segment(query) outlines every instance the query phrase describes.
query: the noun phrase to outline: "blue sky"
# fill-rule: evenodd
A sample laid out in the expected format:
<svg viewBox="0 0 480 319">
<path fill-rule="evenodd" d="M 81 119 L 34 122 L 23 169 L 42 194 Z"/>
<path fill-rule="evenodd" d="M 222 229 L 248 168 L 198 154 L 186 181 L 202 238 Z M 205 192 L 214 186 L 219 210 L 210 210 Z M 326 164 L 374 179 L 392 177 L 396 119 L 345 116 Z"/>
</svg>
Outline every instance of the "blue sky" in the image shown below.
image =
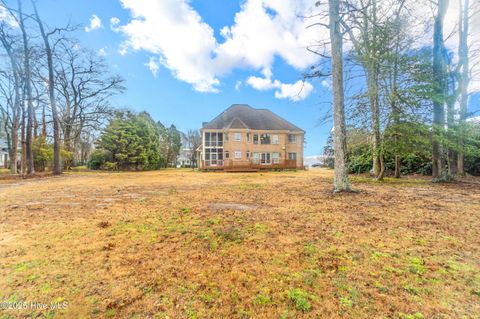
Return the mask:
<svg viewBox="0 0 480 319">
<path fill-rule="evenodd" d="M 331 129 L 331 122 L 319 126 L 319 120 L 329 109 L 330 93 L 326 79 L 309 80 L 303 90 L 299 90 L 303 71 L 319 59 L 306 51 L 305 46 L 314 37 L 327 37 L 328 33 L 319 29 L 311 31 L 306 29 L 306 22 L 297 16 L 306 13 L 311 3 L 291 0 L 272 1 L 268 10 L 263 7 L 260 1 L 208 0 L 164 0 L 160 1 L 148 0 L 40 0 L 38 4 L 40 13 L 50 26 L 60 26 L 69 22 L 80 25 L 74 36 L 80 40 L 81 45 L 102 53 L 114 72 L 126 79 L 126 92 L 112 100 L 115 106 L 148 111 L 154 119 L 167 124 L 174 124 L 183 131 L 200 127 L 202 122 L 210 120 L 233 103 L 246 103 L 258 108 L 268 108 L 306 131 L 306 156 L 320 154 Z M 479 99 L 477 94 L 472 103 L 478 105 Z"/>
<path fill-rule="evenodd" d="M 331 127 L 331 123 L 319 127 L 318 123 L 322 113 L 321 107 L 326 108 L 321 102 L 329 99 L 329 92 L 317 81 L 311 81 L 314 88 L 309 96 L 300 101 L 293 101 L 287 98 L 281 99 L 275 98 L 275 90 L 257 90 L 246 84 L 245 80 L 254 75 L 261 77 L 262 68 L 253 66 L 235 67 L 218 77 L 220 81 L 217 93 L 195 91 L 191 84 L 176 78 L 170 69 L 160 65 L 155 77 L 146 65 L 151 57 L 158 56 L 144 50 L 129 50 L 124 56 L 119 53 L 120 46 L 127 38 L 123 33 L 111 31 L 110 18 L 117 17 L 120 21 L 119 25 L 125 25 L 132 19 L 131 11 L 123 8 L 121 2 L 116 0 L 84 0 L 80 1 L 68 0 L 40 0 L 38 5 L 41 16 L 51 26 L 63 25 L 69 21 L 81 26 L 74 36 L 79 39 L 82 45 L 96 51 L 103 49 L 106 54 L 105 58 L 112 67 L 112 71 L 121 75 L 126 81 L 127 91 L 113 100 L 115 106 L 148 111 L 154 119 L 169 124 L 174 124 L 182 131 L 200 127 L 203 121 L 209 121 L 230 105 L 236 103 L 246 103 L 258 108 L 268 108 L 306 131 L 306 155 L 320 154 Z M 190 2 L 191 6 L 214 31 L 214 35 L 217 41 L 223 41 L 219 31 L 225 26 L 233 24 L 235 15 L 240 9 L 240 1 L 223 0 L 221 6 L 217 0 L 200 0 Z M 281 58 L 275 57 L 271 64 L 276 78 L 286 83 L 293 83 L 301 79 L 301 71 L 283 62 Z M 101 19 L 102 27 L 87 32 L 83 29 L 89 25 L 92 14 Z M 236 86 L 239 81 L 243 82 L 236 90 Z"/>
</svg>

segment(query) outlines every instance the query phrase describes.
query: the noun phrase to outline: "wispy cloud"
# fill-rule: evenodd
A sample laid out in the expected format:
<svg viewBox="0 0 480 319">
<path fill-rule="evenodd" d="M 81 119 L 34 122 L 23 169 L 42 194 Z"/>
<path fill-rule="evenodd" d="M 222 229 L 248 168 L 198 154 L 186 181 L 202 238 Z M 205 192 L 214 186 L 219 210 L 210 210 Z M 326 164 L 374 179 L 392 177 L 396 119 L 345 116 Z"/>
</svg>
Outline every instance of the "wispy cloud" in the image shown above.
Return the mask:
<svg viewBox="0 0 480 319">
<path fill-rule="evenodd" d="M 106 57 L 108 55 L 105 47 L 103 48 L 102 48 L 97 51 L 97 55 L 101 57 Z"/>
<path fill-rule="evenodd" d="M 243 83 L 241 82 L 243 81 L 237 81 L 235 85 L 235 89 L 236 91 L 240 91 L 240 89 Z"/>
<path fill-rule="evenodd" d="M 119 22 L 120 24 L 120 19 L 116 17 L 111 17 L 110 20 L 110 29 L 115 32 L 120 31 L 118 28 Z"/>
<path fill-rule="evenodd" d="M 146 65 L 152 73 L 155 78 L 159 69 L 159 64 L 157 62 L 156 58 L 152 57 L 151 56 L 148 63 L 145 63 L 145 67 Z"/>
<path fill-rule="evenodd" d="M 91 32 L 97 29 L 102 28 L 103 28 L 101 19 L 97 16 L 98 15 L 93 14 L 90 19 L 89 25 L 84 28 L 85 32 Z"/>
<path fill-rule="evenodd" d="M 252 76 L 247 79 L 246 83 L 256 90 L 264 91 L 271 90 L 275 90 L 275 97 L 278 99 L 289 99 L 295 102 L 301 101 L 308 97 L 313 90 L 313 86 L 308 82 L 299 80 L 294 83 L 283 83 L 278 80 L 272 80 L 273 74 L 270 69 L 263 69 L 262 73 L 264 77 L 260 77 Z"/>
</svg>

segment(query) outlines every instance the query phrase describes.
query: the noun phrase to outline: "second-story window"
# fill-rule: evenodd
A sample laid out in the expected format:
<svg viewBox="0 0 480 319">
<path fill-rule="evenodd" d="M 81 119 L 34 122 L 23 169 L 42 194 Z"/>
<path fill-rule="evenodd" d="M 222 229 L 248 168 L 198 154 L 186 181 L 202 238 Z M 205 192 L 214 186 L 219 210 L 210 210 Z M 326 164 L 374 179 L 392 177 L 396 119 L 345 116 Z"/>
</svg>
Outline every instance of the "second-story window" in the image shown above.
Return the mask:
<svg viewBox="0 0 480 319">
<path fill-rule="evenodd" d="M 272 144 L 279 144 L 279 139 L 278 135 L 272 135 L 272 139 L 271 140 Z"/>
<path fill-rule="evenodd" d="M 259 144 L 259 136 L 258 134 L 254 134 L 253 137 L 253 143 L 255 144 Z"/>
<path fill-rule="evenodd" d="M 288 137 L 288 142 L 291 143 L 296 143 L 296 135 L 292 134 L 289 134 Z"/>
<path fill-rule="evenodd" d="M 205 146 L 208 147 L 223 147 L 223 133 L 211 132 L 206 132 L 205 135 Z"/>
<path fill-rule="evenodd" d="M 241 133 L 235 133 L 235 141 L 241 141 Z"/>
<path fill-rule="evenodd" d="M 250 133 L 247 133 L 246 136 L 247 142 L 250 142 Z"/>
<path fill-rule="evenodd" d="M 271 144 L 271 138 L 270 134 L 261 134 L 260 136 L 260 140 L 261 144 Z"/>
</svg>

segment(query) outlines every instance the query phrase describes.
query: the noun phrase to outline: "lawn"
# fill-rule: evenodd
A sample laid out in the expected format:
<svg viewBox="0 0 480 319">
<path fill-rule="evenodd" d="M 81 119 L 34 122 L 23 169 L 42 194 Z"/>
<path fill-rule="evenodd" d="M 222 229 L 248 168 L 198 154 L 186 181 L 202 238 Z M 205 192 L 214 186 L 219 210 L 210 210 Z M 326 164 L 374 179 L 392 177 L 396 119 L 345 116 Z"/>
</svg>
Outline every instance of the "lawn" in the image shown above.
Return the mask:
<svg viewBox="0 0 480 319">
<path fill-rule="evenodd" d="M 332 171 L 319 169 L 309 171 L 238 174 L 193 172 L 189 170 L 172 170 L 130 173 L 109 173 L 75 172 L 58 177 L 21 180 L 0 180 L 0 303 L 28 302 L 23 310 L 0 310 L 0 318 L 356 318 L 480 318 L 480 179 L 470 178 L 454 184 L 431 184 L 425 179 L 407 178 L 376 183 L 367 178 L 353 178 L 358 193 L 334 195 L 331 191 Z"/>
</svg>

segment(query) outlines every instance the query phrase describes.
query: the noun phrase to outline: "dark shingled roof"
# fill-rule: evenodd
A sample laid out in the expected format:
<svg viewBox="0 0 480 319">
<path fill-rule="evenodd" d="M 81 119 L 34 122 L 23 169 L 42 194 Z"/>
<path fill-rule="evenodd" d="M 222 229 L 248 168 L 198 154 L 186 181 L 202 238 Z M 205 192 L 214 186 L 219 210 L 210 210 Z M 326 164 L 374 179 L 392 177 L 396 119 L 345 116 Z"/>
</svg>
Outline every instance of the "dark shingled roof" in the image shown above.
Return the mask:
<svg viewBox="0 0 480 319">
<path fill-rule="evenodd" d="M 302 131 L 303 130 L 289 122 L 267 109 L 257 109 L 245 104 L 234 104 L 222 113 L 211 121 L 203 124 L 203 129 L 216 129 L 237 128 L 242 129 L 246 128 L 254 130 L 273 130 Z"/>
</svg>

